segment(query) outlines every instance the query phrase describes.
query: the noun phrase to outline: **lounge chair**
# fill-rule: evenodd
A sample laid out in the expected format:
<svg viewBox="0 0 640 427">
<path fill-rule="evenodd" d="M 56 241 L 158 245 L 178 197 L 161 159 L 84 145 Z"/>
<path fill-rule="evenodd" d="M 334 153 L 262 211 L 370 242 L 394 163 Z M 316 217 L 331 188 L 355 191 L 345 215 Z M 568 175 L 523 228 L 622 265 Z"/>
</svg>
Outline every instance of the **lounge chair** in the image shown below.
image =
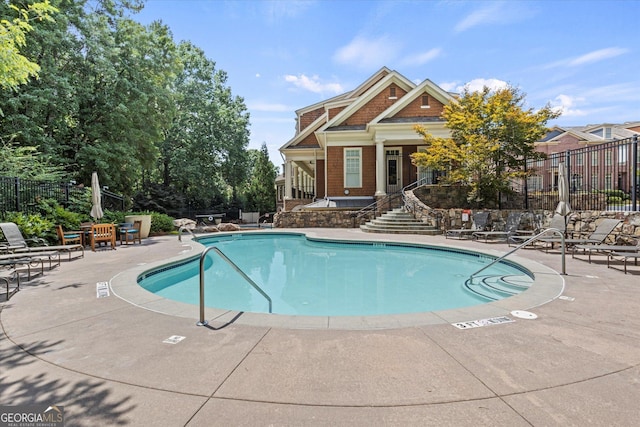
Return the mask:
<svg viewBox="0 0 640 427">
<path fill-rule="evenodd" d="M 51 269 L 55 266 L 60 265 L 60 254 L 57 252 L 38 252 L 34 253 L 9 253 L 0 255 L 0 266 L 9 268 L 17 272 L 27 271 L 27 280 L 31 280 L 32 272 L 31 268 L 40 265 L 41 274 L 44 274 L 44 262 L 46 258 L 49 262 L 49 269 Z M 56 265 L 52 264 L 57 255 L 57 261 Z"/>
<path fill-rule="evenodd" d="M 610 268 L 611 261 L 615 259 L 615 258 L 619 258 L 623 261 L 624 265 L 624 273 L 627 274 L 627 259 L 634 259 L 634 265 L 638 266 L 638 258 L 640 258 L 640 251 L 624 252 L 619 252 L 615 251 L 608 253 L 607 262 L 607 267 Z"/>
<path fill-rule="evenodd" d="M 480 212 L 473 214 L 472 219 L 473 223 L 471 228 L 467 229 L 450 229 L 445 232 L 445 238 L 457 238 L 459 239 L 472 237 L 473 233 L 480 231 L 485 231 L 488 225 L 490 213 L 488 212 Z"/>
<path fill-rule="evenodd" d="M 631 253 L 636 252 L 640 253 L 640 240 L 639 238 L 636 245 L 619 245 L 597 244 L 596 245 L 590 244 L 585 245 L 579 244 L 574 246 L 574 250 L 572 252 L 572 258 L 576 258 L 575 257 L 577 251 L 582 251 L 582 254 L 588 254 L 588 262 L 591 263 L 591 258 L 592 254 L 596 254 L 607 255 L 614 252 Z"/>
<path fill-rule="evenodd" d="M 622 221 L 615 219 L 611 219 L 607 218 L 598 224 L 595 230 L 586 238 L 565 238 L 564 242 L 566 246 L 573 245 L 575 250 L 575 245 L 586 245 L 590 244 L 595 245 L 602 244 L 618 225 Z M 550 244 L 551 248 L 553 248 L 554 244 L 563 242 L 560 238 L 553 236 L 555 237 L 544 237 L 538 240 L 546 244 Z"/>
<path fill-rule="evenodd" d="M 523 215 L 522 213 L 511 212 L 507 217 L 505 229 L 501 231 L 477 231 L 472 233 L 472 237 L 478 240 L 484 239 L 485 243 L 491 240 L 496 241 L 507 240 L 511 235 L 515 235 L 520 225 L 521 219 Z"/>
<path fill-rule="evenodd" d="M 114 224 L 105 223 L 103 224 L 96 224 L 92 225 L 89 237 L 90 238 L 92 251 L 96 251 L 95 250 L 96 243 L 106 243 L 111 245 L 111 249 L 115 251 L 116 237 L 116 229 Z"/>
<path fill-rule="evenodd" d="M 79 244 L 64 245 L 50 246 L 43 244 L 39 246 L 29 246 L 27 242 L 24 238 L 18 227 L 15 223 L 10 222 L 8 223 L 0 223 L 0 228 L 8 244 L 5 249 L 6 251 L 16 253 L 37 253 L 48 252 L 52 255 L 54 254 L 59 256 L 59 252 L 67 252 L 69 255 L 69 261 L 71 259 L 72 252 L 80 250 L 82 258 L 84 255 L 84 249 L 83 245 Z"/>
<path fill-rule="evenodd" d="M 555 229 L 563 233 L 565 232 L 566 228 L 566 224 L 565 217 L 560 215 L 554 215 L 547 227 L 535 231 L 534 234 L 538 234 L 551 229 Z M 508 237 L 509 247 L 512 244 L 519 245 L 525 242 L 533 236 L 529 234 L 525 235 L 514 234 Z"/>
<path fill-rule="evenodd" d="M 6 301 L 8 301 L 12 295 L 19 291 L 20 285 L 20 276 L 14 268 L 10 270 L 3 270 L 0 276 L 0 280 L 4 282 L 6 286 Z M 10 286 L 12 278 L 15 278 L 16 282 L 16 286 L 11 290 Z"/>
</svg>

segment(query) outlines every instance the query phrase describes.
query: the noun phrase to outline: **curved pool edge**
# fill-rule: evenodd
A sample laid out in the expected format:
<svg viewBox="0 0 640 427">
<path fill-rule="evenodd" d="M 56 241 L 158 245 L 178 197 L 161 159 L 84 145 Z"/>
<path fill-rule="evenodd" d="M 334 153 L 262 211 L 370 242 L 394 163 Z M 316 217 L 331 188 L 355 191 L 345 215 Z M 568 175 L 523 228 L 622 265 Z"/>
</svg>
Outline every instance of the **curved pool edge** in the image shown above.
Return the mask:
<svg viewBox="0 0 640 427">
<path fill-rule="evenodd" d="M 529 310 L 547 303 L 562 295 L 564 288 L 564 278 L 554 270 L 534 261 L 511 254 L 507 260 L 517 263 L 534 274 L 535 278 L 534 284 L 526 291 L 512 297 L 471 307 L 429 312 L 373 316 L 307 316 L 241 312 L 205 307 L 205 317 L 213 328 L 229 324 L 290 329 L 336 329 L 347 330 L 390 329 L 419 326 L 458 323 L 510 315 L 512 310 Z M 195 324 L 199 316 L 199 306 L 170 300 L 157 296 L 138 285 L 137 280 L 140 275 L 152 269 L 174 263 L 178 263 L 198 255 L 204 250 L 205 246 L 193 239 L 180 242 L 176 239 L 177 249 L 182 247 L 180 254 L 174 257 L 141 265 L 115 275 L 109 282 L 113 295 L 137 307 L 167 315 L 193 319 Z M 312 230 L 299 231 L 279 230 L 264 230 L 250 233 L 287 233 L 307 236 L 311 238 L 338 241 L 369 241 L 405 244 L 388 236 L 352 235 L 347 238 L 328 237 Z M 450 244 L 411 242 L 411 245 L 440 248 L 453 248 L 459 251 L 481 253 L 493 256 L 500 256 L 506 253 L 488 248 L 480 251 Z M 214 237 L 248 232 L 245 230 L 237 232 L 229 232 L 201 235 L 197 237 Z"/>
</svg>

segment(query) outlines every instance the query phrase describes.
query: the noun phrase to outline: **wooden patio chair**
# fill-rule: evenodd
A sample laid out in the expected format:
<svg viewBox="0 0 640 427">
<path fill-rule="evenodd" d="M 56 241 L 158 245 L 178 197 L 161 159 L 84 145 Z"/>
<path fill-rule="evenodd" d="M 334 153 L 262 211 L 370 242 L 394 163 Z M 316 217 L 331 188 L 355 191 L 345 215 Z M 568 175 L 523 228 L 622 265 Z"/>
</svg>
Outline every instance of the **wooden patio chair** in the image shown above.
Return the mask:
<svg viewBox="0 0 640 427">
<path fill-rule="evenodd" d="M 115 224 L 96 224 L 92 225 L 90 234 L 89 236 L 91 240 L 91 249 L 95 252 L 96 243 L 100 244 L 104 242 L 111 245 L 111 249 L 114 250 L 116 249 L 116 231 Z"/>
</svg>

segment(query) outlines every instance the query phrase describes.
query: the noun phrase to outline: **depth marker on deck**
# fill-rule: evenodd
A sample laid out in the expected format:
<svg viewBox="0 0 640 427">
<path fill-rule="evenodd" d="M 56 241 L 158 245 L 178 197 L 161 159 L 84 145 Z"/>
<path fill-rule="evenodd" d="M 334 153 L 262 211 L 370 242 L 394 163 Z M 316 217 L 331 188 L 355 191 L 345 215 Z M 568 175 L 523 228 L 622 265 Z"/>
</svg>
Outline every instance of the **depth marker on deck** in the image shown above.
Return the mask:
<svg viewBox="0 0 640 427">
<path fill-rule="evenodd" d="M 164 340 L 163 343 L 172 344 L 176 344 L 180 342 L 187 337 L 174 335 Z"/>
<path fill-rule="evenodd" d="M 462 322 L 453 323 L 451 324 L 459 329 L 465 329 L 474 328 L 493 325 L 515 322 L 516 321 L 506 316 L 497 317 L 477 320 Z"/>
<path fill-rule="evenodd" d="M 102 298 L 110 296 L 108 282 L 97 282 L 96 284 L 96 288 L 97 298 Z"/>
</svg>

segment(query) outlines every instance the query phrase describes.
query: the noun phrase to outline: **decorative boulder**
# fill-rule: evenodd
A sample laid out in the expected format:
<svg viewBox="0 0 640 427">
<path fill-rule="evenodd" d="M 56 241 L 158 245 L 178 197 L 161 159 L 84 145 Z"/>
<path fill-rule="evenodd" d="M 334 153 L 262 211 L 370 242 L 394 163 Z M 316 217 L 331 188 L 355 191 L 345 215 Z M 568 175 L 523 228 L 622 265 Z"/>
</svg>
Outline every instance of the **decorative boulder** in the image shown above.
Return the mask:
<svg viewBox="0 0 640 427">
<path fill-rule="evenodd" d="M 173 220 L 173 223 L 177 228 L 184 227 L 189 230 L 194 230 L 196 227 L 196 223 L 194 220 L 186 218 L 181 218 L 183 219 L 177 219 Z"/>
<path fill-rule="evenodd" d="M 237 224 L 229 223 L 222 223 L 218 225 L 217 226 L 218 230 L 221 231 L 238 231 L 241 229 L 240 228 Z"/>
</svg>

